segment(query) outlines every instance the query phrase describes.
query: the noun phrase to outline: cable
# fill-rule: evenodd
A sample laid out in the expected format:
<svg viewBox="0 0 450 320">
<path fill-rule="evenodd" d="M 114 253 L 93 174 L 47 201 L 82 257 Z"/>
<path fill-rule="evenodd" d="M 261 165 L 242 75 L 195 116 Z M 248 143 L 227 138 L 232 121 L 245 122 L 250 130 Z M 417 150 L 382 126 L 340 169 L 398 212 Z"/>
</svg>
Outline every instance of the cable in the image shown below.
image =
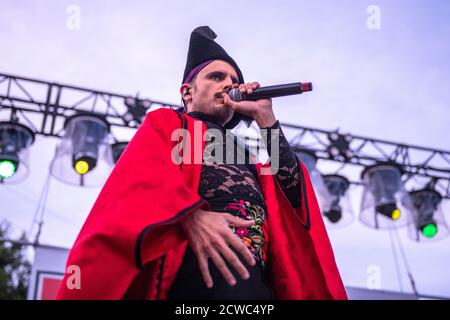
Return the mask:
<svg viewBox="0 0 450 320">
<path fill-rule="evenodd" d="M 396 229 L 394 225 L 394 234 L 397 240 L 403 260 L 411 285 L 413 291 L 417 298 L 419 296 L 412 273 L 407 260 L 406 255 L 405 253 Z"/>
<path fill-rule="evenodd" d="M 36 232 L 34 243 L 37 244 L 39 243 L 39 239 L 42 231 L 42 227 L 44 223 L 44 219 L 45 209 L 48 198 L 50 183 L 50 172 L 48 172 L 47 177 L 44 184 L 36 209 L 33 219 L 32 224 L 29 231 L 29 237 L 31 240 L 34 224 L 36 223 L 38 228 L 37 233 Z"/>
<path fill-rule="evenodd" d="M 393 253 L 395 266 L 396 268 L 397 276 L 399 283 L 400 292 L 403 292 L 403 285 L 402 283 L 400 270 L 398 260 L 397 254 L 396 252 L 394 239 L 392 235 L 392 230 L 390 224 L 388 224 L 389 236 L 391 244 L 392 251 Z"/>
</svg>

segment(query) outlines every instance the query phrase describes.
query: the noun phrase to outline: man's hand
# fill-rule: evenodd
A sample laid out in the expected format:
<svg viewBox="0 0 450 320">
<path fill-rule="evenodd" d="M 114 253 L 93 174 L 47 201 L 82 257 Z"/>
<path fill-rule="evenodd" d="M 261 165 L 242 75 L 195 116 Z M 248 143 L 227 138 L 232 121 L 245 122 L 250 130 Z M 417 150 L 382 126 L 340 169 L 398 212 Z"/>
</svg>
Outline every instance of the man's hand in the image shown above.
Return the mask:
<svg viewBox="0 0 450 320">
<path fill-rule="evenodd" d="M 184 230 L 189 240 L 189 244 L 196 255 L 198 260 L 200 269 L 205 283 L 208 288 L 212 287 L 213 283 L 208 266 L 208 257 L 210 257 L 229 285 L 236 285 L 236 280 L 226 264 L 223 258 L 225 258 L 226 262 L 234 268 L 243 279 L 248 279 L 249 275 L 248 271 L 236 255 L 230 248 L 229 245 L 233 246 L 245 259 L 252 267 L 256 262 L 253 256 L 242 241 L 230 230 L 229 226 L 242 227 L 249 227 L 256 222 L 253 220 L 245 220 L 232 215 L 228 213 L 223 213 L 198 209 L 181 221 Z"/>
<path fill-rule="evenodd" d="M 262 99 L 255 101 L 244 101 L 236 102 L 232 100 L 227 93 L 223 93 L 224 103 L 230 107 L 235 111 L 239 112 L 245 115 L 252 117 L 257 123 L 260 128 L 271 127 L 276 121 L 272 107 L 272 99 Z M 254 90 L 260 87 L 260 85 L 257 81 L 245 84 L 240 84 L 238 87 L 241 93 L 252 94 Z"/>
</svg>

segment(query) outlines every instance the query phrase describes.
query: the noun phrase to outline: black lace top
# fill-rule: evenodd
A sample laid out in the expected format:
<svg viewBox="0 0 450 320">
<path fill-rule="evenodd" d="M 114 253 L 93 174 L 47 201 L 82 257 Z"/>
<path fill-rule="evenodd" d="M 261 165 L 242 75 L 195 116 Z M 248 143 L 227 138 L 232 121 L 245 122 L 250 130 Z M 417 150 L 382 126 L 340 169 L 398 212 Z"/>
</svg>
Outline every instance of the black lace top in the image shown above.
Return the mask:
<svg viewBox="0 0 450 320">
<path fill-rule="evenodd" d="M 199 194 L 211 203 L 225 201 L 238 197 L 255 203 L 264 207 L 264 202 L 261 190 L 258 183 L 255 161 L 250 154 L 248 147 L 244 147 L 236 136 L 230 134 L 220 140 L 213 139 L 215 134 L 207 136 L 212 141 L 207 141 L 205 148 L 206 152 L 204 157 L 199 188 Z M 299 172 L 298 161 L 283 133 L 277 120 L 274 125 L 268 129 L 279 129 L 279 169 L 275 176 L 285 194 L 294 208 L 299 207 Z M 206 115 L 200 112 L 189 112 L 188 115 L 203 121 L 206 125 L 207 129 L 217 129 L 225 136 L 225 131 L 222 126 L 208 119 Z M 267 141 L 267 150 L 270 157 L 272 148 L 271 145 L 276 138 L 274 131 L 270 130 L 266 131 L 262 130 L 263 141 Z M 214 154 L 219 145 L 222 145 L 222 156 Z M 239 163 L 237 159 L 244 159 L 244 163 Z M 227 148 L 227 143 L 233 148 Z"/>
</svg>

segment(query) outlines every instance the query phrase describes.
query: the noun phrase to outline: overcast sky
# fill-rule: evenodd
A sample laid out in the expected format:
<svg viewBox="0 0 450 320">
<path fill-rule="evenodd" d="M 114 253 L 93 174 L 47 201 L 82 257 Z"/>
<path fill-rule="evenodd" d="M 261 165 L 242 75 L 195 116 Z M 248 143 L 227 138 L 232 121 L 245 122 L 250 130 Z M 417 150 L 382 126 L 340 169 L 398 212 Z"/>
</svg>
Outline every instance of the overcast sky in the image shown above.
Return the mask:
<svg viewBox="0 0 450 320">
<path fill-rule="evenodd" d="M 258 81 L 263 85 L 303 81 L 313 81 L 314 91 L 305 95 L 274 99 L 275 112 L 279 121 L 329 130 L 340 128 L 343 132 L 406 143 L 449 150 L 450 88 L 450 1 L 253 1 L 128 1 L 126 5 L 124 1 L 30 1 L 23 2 L 0 0 L 0 72 L 47 80 L 125 94 L 134 94 L 172 103 L 179 103 L 179 87 L 184 69 L 190 32 L 197 26 L 208 25 L 218 34 L 217 40 L 238 63 L 247 81 Z M 356 221 L 347 228 L 328 231 L 343 279 L 347 286 L 365 287 L 374 266 L 380 270 L 382 290 L 411 291 L 404 268 L 401 269 L 401 288 L 398 280 L 388 233 L 367 228 Z M 13 223 L 14 235 L 29 229 L 57 142 L 54 138 L 38 136 L 30 152 L 30 176 L 20 184 L 0 186 L 0 218 L 6 218 Z M 52 179 L 41 242 L 70 248 L 101 188 L 85 189 L 68 186 Z M 419 293 L 450 296 L 450 237 L 434 243 L 416 244 L 406 236 L 406 228 L 399 231 Z M 361 187 L 351 187 L 351 198 L 355 214 L 359 211 Z M 379 28 L 369 28 L 373 10 L 380 10 Z M 444 208 L 447 221 L 450 207 L 447 199 Z M 79 10 L 81 19 L 74 23 L 74 15 Z M 6 120 L 6 113 L 0 111 L 0 120 Z"/>
</svg>

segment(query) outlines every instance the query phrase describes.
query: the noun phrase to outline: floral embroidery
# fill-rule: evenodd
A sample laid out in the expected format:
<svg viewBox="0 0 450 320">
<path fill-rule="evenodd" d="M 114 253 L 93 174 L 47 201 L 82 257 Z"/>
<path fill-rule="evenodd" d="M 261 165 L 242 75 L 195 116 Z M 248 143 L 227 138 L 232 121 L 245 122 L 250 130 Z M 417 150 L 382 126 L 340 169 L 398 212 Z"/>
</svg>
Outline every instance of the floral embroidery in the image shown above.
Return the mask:
<svg viewBox="0 0 450 320">
<path fill-rule="evenodd" d="M 259 261 L 264 267 L 263 252 L 262 248 L 265 242 L 262 227 L 265 217 L 265 213 L 264 209 L 257 205 L 253 204 L 248 201 L 235 199 L 234 202 L 228 204 L 224 209 L 235 211 L 240 218 L 251 220 L 255 220 L 255 224 L 248 228 L 230 226 L 231 230 L 239 237 L 252 253 L 257 261 Z"/>
</svg>

